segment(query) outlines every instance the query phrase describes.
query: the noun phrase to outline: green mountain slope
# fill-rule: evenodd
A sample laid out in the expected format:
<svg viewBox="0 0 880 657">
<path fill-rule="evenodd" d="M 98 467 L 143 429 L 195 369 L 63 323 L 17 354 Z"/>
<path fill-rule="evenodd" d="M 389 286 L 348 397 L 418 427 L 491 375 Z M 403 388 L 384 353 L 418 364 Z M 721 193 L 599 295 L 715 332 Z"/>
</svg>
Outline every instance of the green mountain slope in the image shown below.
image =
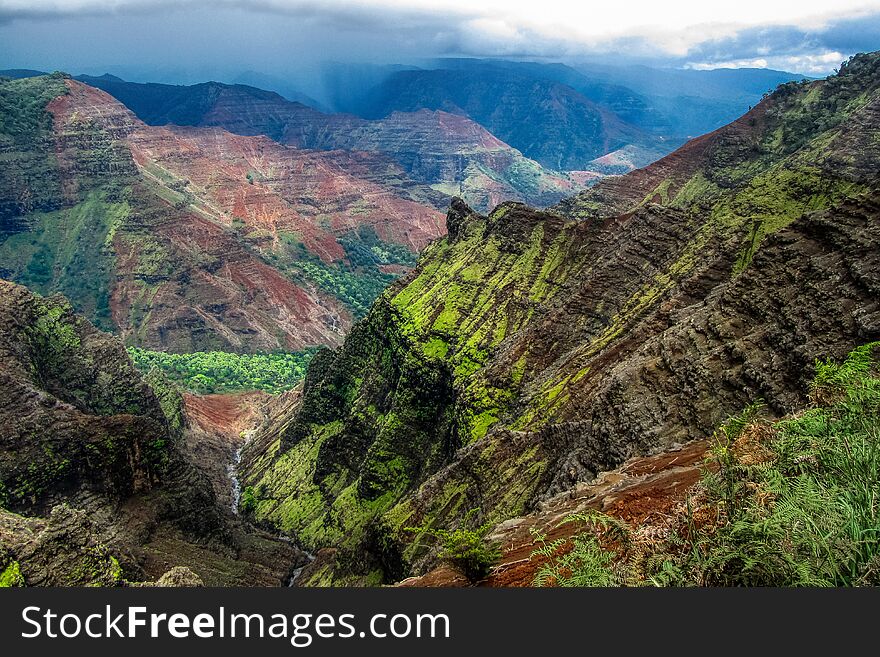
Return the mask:
<svg viewBox="0 0 880 657">
<path fill-rule="evenodd" d="M 4 251 L 0 263 L 0 274 L 8 278 L 15 272 L 22 283 L 43 291 L 61 291 L 80 309 L 105 328 L 112 326 L 109 309 L 110 273 L 111 265 L 105 245 L 111 228 L 129 210 L 122 193 L 134 172 L 134 166 L 127 154 L 114 147 L 105 133 L 83 126 L 81 137 L 90 147 L 76 150 L 70 164 L 78 172 L 76 185 L 67 184 L 57 154 L 52 116 L 45 107 L 57 97 L 67 93 L 64 79 L 60 74 L 0 83 L 0 135 L 3 165 L 0 177 L 0 247 Z M 16 238 L 28 233 L 29 239 Z"/>
<path fill-rule="evenodd" d="M 484 217 L 456 201 L 447 216 L 448 238 L 427 249 L 414 273 L 385 292 L 337 352 L 319 351 L 308 369 L 300 406 L 263 428 L 244 454 L 247 512 L 293 535 L 308 548 L 334 547 L 306 578 L 306 583 L 389 581 L 423 567 L 431 552 L 423 546 L 426 528 L 455 528 L 476 508 L 478 522 L 508 519 L 630 457 L 710 434 L 728 415 L 761 397 L 777 417 L 804 405 L 815 357 L 843 357 L 851 348 L 880 337 L 880 189 L 877 179 L 880 94 L 880 54 L 859 56 L 826 81 L 785 85 L 739 121 L 690 143 L 647 169 L 603 183 L 546 213 L 508 202 Z"/>
</svg>

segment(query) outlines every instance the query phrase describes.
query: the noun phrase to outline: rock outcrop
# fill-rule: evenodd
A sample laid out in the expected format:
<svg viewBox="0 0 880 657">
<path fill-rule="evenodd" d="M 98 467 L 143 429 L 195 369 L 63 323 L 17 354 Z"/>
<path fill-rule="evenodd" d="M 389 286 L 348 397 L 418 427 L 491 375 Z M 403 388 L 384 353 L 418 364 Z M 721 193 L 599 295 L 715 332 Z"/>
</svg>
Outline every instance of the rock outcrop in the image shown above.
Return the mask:
<svg viewBox="0 0 880 657">
<path fill-rule="evenodd" d="M 188 566 L 207 583 L 280 585 L 306 558 L 289 544 L 247 527 L 220 506 L 208 476 L 190 461 L 188 443 L 192 430 L 180 394 L 157 373 L 141 377 L 118 339 L 99 331 L 75 313 L 63 297 L 42 298 L 17 285 L 0 280 L 0 569 L 13 568 L 25 585 L 114 585 L 156 579 L 173 566 Z"/>
</svg>

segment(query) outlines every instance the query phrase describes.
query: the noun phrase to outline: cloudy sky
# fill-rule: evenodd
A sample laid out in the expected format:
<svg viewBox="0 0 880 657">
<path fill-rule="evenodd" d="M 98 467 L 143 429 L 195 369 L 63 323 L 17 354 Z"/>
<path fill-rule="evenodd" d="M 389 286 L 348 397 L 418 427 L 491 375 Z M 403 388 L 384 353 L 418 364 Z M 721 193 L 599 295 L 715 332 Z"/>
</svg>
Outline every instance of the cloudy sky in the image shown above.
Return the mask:
<svg viewBox="0 0 880 657">
<path fill-rule="evenodd" d="M 276 75 L 311 71 L 325 61 L 388 63 L 443 56 L 481 56 L 575 62 L 596 59 L 679 67 L 704 68 L 739 66 L 767 67 L 814 75 L 826 74 L 854 52 L 880 49 L 880 0 L 738 0 L 734 2 L 614 0 L 572 2 L 559 0 L 115 0 L 0 0 L 0 68 L 32 68 L 92 73 L 111 72 L 195 79 L 250 70 Z"/>
</svg>

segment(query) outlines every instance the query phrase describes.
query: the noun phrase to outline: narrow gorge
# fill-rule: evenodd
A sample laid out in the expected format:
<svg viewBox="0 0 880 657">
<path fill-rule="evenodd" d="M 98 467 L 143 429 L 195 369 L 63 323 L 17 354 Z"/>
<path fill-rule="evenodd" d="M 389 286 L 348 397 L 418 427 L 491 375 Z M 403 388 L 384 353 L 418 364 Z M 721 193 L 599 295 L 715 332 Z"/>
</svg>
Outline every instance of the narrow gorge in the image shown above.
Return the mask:
<svg viewBox="0 0 880 657">
<path fill-rule="evenodd" d="M 875 429 L 880 321 L 880 53 L 854 55 L 827 79 L 789 79 L 724 127 L 668 147 L 669 122 L 649 113 L 645 98 L 597 82 L 593 93 L 623 93 L 615 107 L 583 99 L 557 79 L 540 83 L 504 72 L 491 88 L 510 102 L 509 115 L 487 114 L 479 75 L 468 77 L 468 99 L 448 87 L 448 74 L 395 73 L 359 105 L 362 114 L 326 113 L 241 84 L 151 85 L 57 73 L 0 80 L 0 276 L 0 336 L 0 571 L 27 585 L 385 586 L 526 585 L 563 582 L 570 574 L 566 554 L 591 554 L 602 584 L 790 584 L 803 573 L 785 562 L 785 577 L 748 575 L 759 557 L 693 566 L 680 546 L 703 531 L 706 544 L 725 534 L 739 509 L 777 521 L 775 501 L 798 501 L 786 482 L 813 485 L 815 508 L 833 509 L 828 492 L 858 488 L 824 480 L 854 442 L 868 450 Z M 543 146 L 515 127 L 534 106 L 524 89 L 552 98 L 551 117 L 576 117 L 595 128 L 558 159 L 560 135 Z M 818 568 L 799 584 L 874 583 L 874 542 L 848 537 L 839 552 L 856 555 L 848 578 Z M 622 175 L 613 166 L 627 147 L 647 164 Z M 489 131 L 477 117 L 534 155 L 534 161 Z M 871 490 L 877 467 L 860 461 Z M 573 169 L 603 159 L 610 169 Z"/>
</svg>

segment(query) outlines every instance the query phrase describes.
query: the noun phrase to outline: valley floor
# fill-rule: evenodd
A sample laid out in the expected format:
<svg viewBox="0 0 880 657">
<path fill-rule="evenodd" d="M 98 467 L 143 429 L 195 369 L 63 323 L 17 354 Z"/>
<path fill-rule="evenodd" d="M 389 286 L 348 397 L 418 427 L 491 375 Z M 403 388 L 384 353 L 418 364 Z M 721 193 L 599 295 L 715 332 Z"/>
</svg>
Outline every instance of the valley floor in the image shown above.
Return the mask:
<svg viewBox="0 0 880 657">
<path fill-rule="evenodd" d="M 270 397 L 268 393 L 257 391 L 235 393 L 203 395 L 188 393 L 183 395 L 186 412 L 193 426 L 187 436 L 186 448 L 192 462 L 209 475 L 220 505 L 231 510 L 233 501 L 231 474 L 230 468 L 234 467 L 236 453 L 244 443 L 248 432 L 253 430 L 262 419 L 262 408 Z"/>
</svg>

